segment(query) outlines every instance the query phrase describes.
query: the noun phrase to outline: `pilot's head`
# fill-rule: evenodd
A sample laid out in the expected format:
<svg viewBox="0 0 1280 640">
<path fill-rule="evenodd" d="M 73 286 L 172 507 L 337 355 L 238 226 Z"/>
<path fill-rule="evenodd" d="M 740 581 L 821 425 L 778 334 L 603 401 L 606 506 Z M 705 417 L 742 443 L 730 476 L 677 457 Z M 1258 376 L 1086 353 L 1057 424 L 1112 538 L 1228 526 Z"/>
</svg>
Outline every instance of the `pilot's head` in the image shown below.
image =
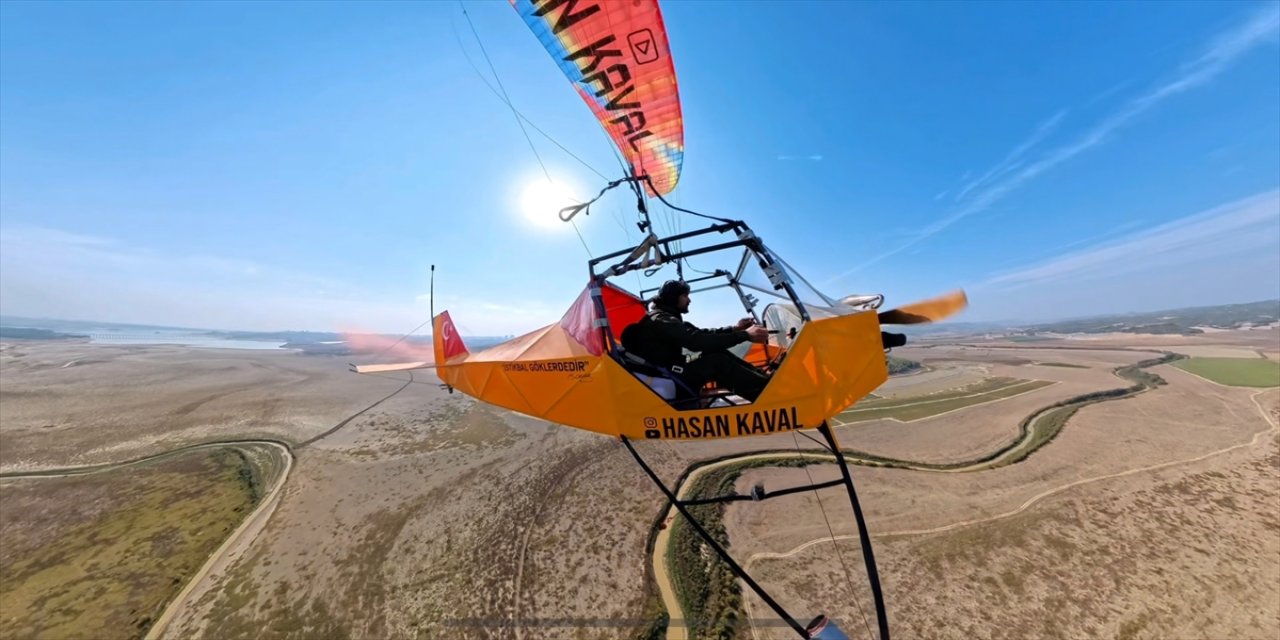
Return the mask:
<svg viewBox="0 0 1280 640">
<path fill-rule="evenodd" d="M 659 305 L 682 314 L 688 312 L 690 301 L 690 286 L 682 280 L 668 280 L 663 284 L 654 300 Z"/>
</svg>

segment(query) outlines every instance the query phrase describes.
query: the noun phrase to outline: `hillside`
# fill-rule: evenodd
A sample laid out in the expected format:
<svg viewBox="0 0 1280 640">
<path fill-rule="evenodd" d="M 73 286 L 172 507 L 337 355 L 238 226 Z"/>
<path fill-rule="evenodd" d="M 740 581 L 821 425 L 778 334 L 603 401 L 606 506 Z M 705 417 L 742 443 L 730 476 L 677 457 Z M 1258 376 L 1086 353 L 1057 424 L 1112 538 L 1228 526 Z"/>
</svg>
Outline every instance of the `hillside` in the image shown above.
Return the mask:
<svg viewBox="0 0 1280 640">
<path fill-rule="evenodd" d="M 1067 320 L 1028 327 L 1023 332 L 1027 334 L 1046 333 L 1110 333 L 1117 332 L 1132 333 L 1189 335 L 1203 333 L 1206 328 L 1217 329 L 1240 329 L 1280 322 L 1280 299 L 1248 303 L 1198 307 Z"/>
</svg>

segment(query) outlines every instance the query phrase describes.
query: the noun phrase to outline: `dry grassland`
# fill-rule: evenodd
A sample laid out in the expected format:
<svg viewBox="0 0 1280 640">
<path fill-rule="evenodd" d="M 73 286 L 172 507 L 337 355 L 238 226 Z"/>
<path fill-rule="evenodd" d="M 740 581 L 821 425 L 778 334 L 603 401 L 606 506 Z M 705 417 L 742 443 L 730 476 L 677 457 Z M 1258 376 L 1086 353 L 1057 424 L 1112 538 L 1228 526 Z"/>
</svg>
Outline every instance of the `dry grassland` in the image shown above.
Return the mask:
<svg viewBox="0 0 1280 640">
<path fill-rule="evenodd" d="M 1154 368 L 1170 385 L 1128 399 L 1092 405 L 1080 410 L 1057 440 L 1022 463 L 981 473 L 936 473 L 857 468 L 853 471 L 876 543 L 876 550 L 896 635 L 910 637 L 1083 637 L 1272 638 L 1280 634 L 1280 514 L 1280 458 L 1273 430 L 1250 400 L 1253 391 L 1219 387 L 1167 365 Z M 825 611 L 843 621 L 847 631 L 863 628 L 856 602 L 872 615 L 856 540 L 839 543 L 853 572 L 853 597 L 830 543 L 819 543 L 785 559 L 761 559 L 751 567 L 781 601 L 793 603 L 799 616 Z M 726 517 L 736 557 L 785 552 L 829 535 L 813 493 L 798 497 L 729 507 Z M 738 481 L 740 491 L 761 480 L 772 489 L 809 482 L 804 469 L 751 470 Z M 837 535 L 856 534 L 845 498 L 836 490 L 824 490 L 820 497 Z M 835 468 L 825 465 L 808 470 L 816 482 L 835 477 Z M 862 449 L 860 427 L 846 429 L 845 445 Z M 1267 392 L 1259 398 L 1275 417 L 1280 393 Z M 750 596 L 751 612 L 769 617 L 760 600 Z M 787 637 L 761 628 L 758 637 Z"/>
<path fill-rule="evenodd" d="M 882 457 L 928 463 L 945 464 L 967 461 L 1006 447 L 1019 438 L 1018 424 L 1026 416 L 1042 407 L 1086 393 L 1128 386 L 1127 382 L 1106 371 L 1087 370 L 1089 382 L 1077 381 L 1079 369 L 1046 368 L 1046 373 L 1037 377 L 1058 383 L 975 408 L 903 423 L 891 420 L 864 422 L 836 428 L 836 435 L 846 447 Z"/>
<path fill-rule="evenodd" d="M 1215 464 L 1189 467 L 1178 473 L 1154 473 L 1148 482 L 1107 492 L 1105 485 L 1048 499 L 1023 513 L 942 533 L 876 540 L 881 574 L 896 634 L 902 637 L 989 638 L 1275 638 L 1280 631 L 1280 519 L 1274 508 L 1280 461 L 1272 442 L 1270 453 L 1263 446 L 1243 455 L 1225 455 Z M 845 630 L 861 630 L 861 619 L 829 544 L 817 545 L 787 559 L 756 563 L 757 577 L 778 590 L 778 597 L 798 599 L 809 612 L 824 611 L 845 622 Z M 853 568 L 857 599 L 871 616 L 855 541 L 840 541 L 843 554 Z M 761 633 L 758 637 L 788 637 L 782 634 Z"/>
<path fill-rule="evenodd" d="M 646 579 L 646 539 L 661 501 L 618 442 L 482 406 L 429 383 L 413 384 L 371 410 L 361 411 L 405 385 L 403 373 L 394 379 L 351 375 L 341 360 L 284 353 L 24 343 L 3 350 L 3 459 L 7 471 L 129 459 L 196 441 L 266 436 L 298 443 L 329 433 L 302 448 L 279 505 L 263 533 L 224 569 L 216 571 L 169 627 L 165 637 L 544 637 L 571 634 L 595 620 L 604 625 L 591 637 L 628 637 L 653 593 Z M 645 448 L 661 473 L 674 476 L 690 462 L 667 447 Z"/>
<path fill-rule="evenodd" d="M 1170 349 L 1194 358 L 1260 358 L 1265 357 L 1254 349 L 1249 347 L 1229 346 L 1181 345 Z"/>
<path fill-rule="evenodd" d="M 660 502 L 618 442 L 506 413 L 424 385 L 417 385 L 301 453 L 283 502 L 250 554 L 230 568 L 199 604 L 173 626 L 166 637 L 231 637 L 304 638 L 319 637 L 521 638 L 572 637 L 585 625 L 600 624 L 587 637 L 631 637 L 635 630 L 618 622 L 639 617 L 647 596 L 645 540 Z M 678 465 L 660 450 L 651 452 L 669 473 Z"/>
<path fill-rule="evenodd" d="M 297 444 L 328 434 L 300 449 L 279 505 L 261 534 L 209 582 L 166 630 L 165 638 L 630 638 L 652 603 L 646 540 L 664 501 L 617 441 L 493 409 L 425 383 L 404 385 L 404 376 L 364 377 L 348 374 L 342 360 L 280 353 L 25 343 L 2 351 L 0 463 L 6 471 L 127 459 L 193 442 L 242 437 L 271 437 Z M 990 635 L 1013 630 L 1035 631 L 1056 580 L 1092 590 L 1097 580 L 1121 581 L 1111 613 L 1079 608 L 1077 629 L 1119 629 L 1139 607 L 1136 592 L 1165 585 L 1141 564 L 1130 581 L 1098 563 L 1090 548 L 1114 537 L 1113 553 L 1136 553 L 1148 520 L 1165 508 L 1175 525 L 1153 549 L 1182 558 L 1193 536 L 1205 536 L 1192 501 L 1182 510 L 1164 504 L 1159 483 L 1189 482 L 1240 507 L 1214 513 L 1237 550 L 1208 550 L 1220 573 L 1205 573 L 1193 560 L 1166 569 L 1169 593 L 1161 602 L 1223 613 L 1226 591 L 1212 590 L 1219 604 L 1206 607 L 1178 583 L 1218 585 L 1229 573 L 1247 584 L 1236 592 L 1243 606 L 1266 613 L 1267 566 L 1241 568 L 1278 535 L 1250 498 L 1229 492 L 1231 480 L 1264 488 L 1270 462 L 1225 464 L 1239 452 L 1200 463 L 1091 483 L 1044 499 L 1022 514 L 959 530 L 881 539 L 877 544 L 895 626 L 905 636 L 938 636 L 938 626 Z M 1223 388 L 1171 367 L 1157 368 L 1171 385 L 1130 399 L 1085 407 L 1051 445 L 1018 465 L 972 474 L 854 468 L 873 533 L 925 530 L 1009 512 L 1037 494 L 1074 481 L 1184 458 L 1245 441 L 1262 427 L 1245 390 Z M 1128 386 L 1110 370 L 1151 357 L 1147 352 L 1039 348 L 1011 353 L 994 348 L 936 347 L 894 351 L 940 371 L 895 379 L 887 396 L 951 389 L 991 376 L 1057 382 L 1031 393 L 907 424 L 876 420 L 836 430 L 844 447 L 911 461 L 958 462 L 988 453 L 1016 439 L 1019 420 L 1038 408 L 1081 393 Z M 826 533 L 810 493 L 756 504 L 751 512 L 732 506 L 727 515 L 734 555 L 787 550 Z M 669 484 L 694 461 L 757 450 L 812 446 L 801 437 L 782 435 L 719 442 L 639 443 L 640 451 Z M 989 614 L 962 608 L 955 576 L 982 576 L 987 566 L 1028 575 L 1024 594 Z M 773 584 L 802 579 L 835 596 L 844 581 L 824 583 L 813 559 L 760 561 Z M 1048 526 L 1085 550 L 1059 557 L 1000 530 L 1015 521 L 1017 530 Z M 754 469 L 739 482 L 765 481 L 772 489 L 807 480 L 802 469 Z M 823 492 L 836 532 L 852 533 L 844 494 Z M 953 535 L 978 536 L 961 547 L 977 555 L 945 555 Z M 1141 633 L 1175 628 L 1154 608 Z M 815 481 L 831 475 L 831 464 L 812 468 Z M 798 608 L 815 611 L 828 605 L 815 598 Z M 1082 517 L 1106 508 L 1125 516 Z M 1019 520 L 1044 511 L 1043 524 Z"/>
<path fill-rule="evenodd" d="M 1133 397 L 1090 405 L 1078 411 L 1060 435 L 1048 446 L 1018 464 L 975 473 L 926 472 L 858 467 L 851 468 L 874 531 L 915 530 L 1002 512 L 1007 504 L 1017 505 L 1048 487 L 1138 467 L 1187 459 L 1246 441 L 1268 426 L 1249 398 L 1254 390 L 1220 387 L 1166 364 L 1152 369 L 1170 384 Z M 753 470 L 745 474 L 739 487 L 761 479 L 771 488 L 805 480 L 803 469 Z M 841 443 L 845 449 L 869 450 L 873 438 L 881 437 L 865 424 L 841 429 Z M 803 524 L 791 511 L 767 513 L 795 502 L 789 499 L 760 503 L 761 522 L 775 520 Z M 833 465 L 810 467 L 815 480 L 836 478 Z M 750 536 L 752 540 L 776 535 L 769 531 Z M 800 509 L 817 510 L 816 502 Z M 796 500 L 809 500 L 808 493 Z M 825 529 L 820 521 L 814 527 Z"/>
<path fill-rule="evenodd" d="M 397 388 L 394 381 L 347 374 L 344 359 L 283 352 L 198 349 L 179 347 L 124 347 L 78 344 L 16 342 L 0 347 L 0 404 L 4 405 L 0 428 L 0 468 L 6 472 L 117 461 L 172 449 L 185 444 L 235 438 L 264 438 L 300 442 L 318 434 Z"/>
</svg>

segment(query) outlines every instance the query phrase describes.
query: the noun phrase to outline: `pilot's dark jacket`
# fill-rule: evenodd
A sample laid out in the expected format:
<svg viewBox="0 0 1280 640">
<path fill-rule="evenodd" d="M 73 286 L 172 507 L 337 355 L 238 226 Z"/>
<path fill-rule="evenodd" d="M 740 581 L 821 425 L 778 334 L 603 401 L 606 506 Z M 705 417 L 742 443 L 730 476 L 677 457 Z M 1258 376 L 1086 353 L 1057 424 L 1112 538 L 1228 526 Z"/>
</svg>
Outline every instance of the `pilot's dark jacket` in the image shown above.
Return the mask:
<svg viewBox="0 0 1280 640">
<path fill-rule="evenodd" d="M 683 320 L 681 314 L 658 303 L 649 311 L 642 342 L 632 351 L 653 364 L 668 368 L 686 363 L 682 348 L 694 352 L 723 351 L 749 340 L 747 332 L 727 327 L 716 329 L 703 329 Z"/>
<path fill-rule="evenodd" d="M 641 321 L 638 332 L 632 332 L 633 340 L 623 346 L 630 352 L 655 365 L 670 369 L 696 390 L 711 380 L 750 401 L 754 401 L 763 390 L 769 378 L 740 358 L 728 352 L 729 348 L 749 340 L 748 332 L 728 327 L 717 329 L 701 329 L 683 320 L 682 314 L 658 302 Z M 698 357 L 686 361 L 684 349 L 700 353 Z"/>
</svg>

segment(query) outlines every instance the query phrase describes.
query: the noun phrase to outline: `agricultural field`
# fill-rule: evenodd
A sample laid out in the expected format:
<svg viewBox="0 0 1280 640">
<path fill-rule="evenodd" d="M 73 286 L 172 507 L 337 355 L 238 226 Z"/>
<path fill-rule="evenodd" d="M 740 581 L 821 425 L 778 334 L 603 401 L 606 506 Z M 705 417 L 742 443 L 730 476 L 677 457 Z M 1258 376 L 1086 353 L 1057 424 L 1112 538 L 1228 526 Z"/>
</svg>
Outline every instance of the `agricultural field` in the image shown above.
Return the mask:
<svg viewBox="0 0 1280 640">
<path fill-rule="evenodd" d="M 1246 387 L 1273 387 L 1280 386 L 1280 362 L 1257 358 L 1232 358 L 1194 357 L 1180 362 L 1175 365 L 1182 369 L 1217 383 L 1231 386 Z"/>
<path fill-rule="evenodd" d="M 0 599 L 4 604 L 0 619 L 0 637 L 141 637 L 172 598 L 260 498 L 254 465 L 239 450 L 225 449 L 195 450 L 150 464 L 80 476 L 0 480 L 5 515 L 0 523 Z"/>
<path fill-rule="evenodd" d="M 949 391 L 966 385 L 979 383 L 990 376 L 988 368 L 980 365 L 966 365 L 955 362 L 947 362 L 945 366 L 940 367 L 924 365 L 924 370 L 901 376 L 892 376 L 872 394 L 867 398 L 878 397 L 886 398 L 907 397 L 912 398 L 932 393 Z"/>
<path fill-rule="evenodd" d="M 884 419 L 908 422 L 942 414 L 978 404 L 996 401 L 1037 390 L 1054 383 L 1046 380 L 1025 380 L 997 377 L 955 389 L 917 397 L 888 399 L 882 398 L 868 399 L 858 403 L 852 408 L 840 414 L 836 419 L 841 426 L 855 422 Z"/>
</svg>

